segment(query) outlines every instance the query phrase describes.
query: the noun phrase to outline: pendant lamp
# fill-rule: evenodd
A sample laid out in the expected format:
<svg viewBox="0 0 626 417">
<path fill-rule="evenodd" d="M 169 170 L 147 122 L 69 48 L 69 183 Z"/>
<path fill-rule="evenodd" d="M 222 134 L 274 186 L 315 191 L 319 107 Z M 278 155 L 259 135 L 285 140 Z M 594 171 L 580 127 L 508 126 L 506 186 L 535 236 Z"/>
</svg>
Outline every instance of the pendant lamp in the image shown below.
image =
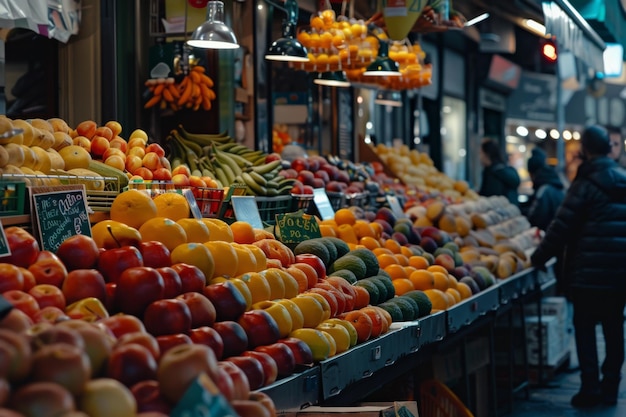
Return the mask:
<svg viewBox="0 0 626 417">
<path fill-rule="evenodd" d="M 269 60 L 293 62 L 309 62 L 308 52 L 304 46 L 295 38 L 298 15 L 298 8 L 296 0 L 286 0 L 283 8 L 269 1 L 269 3 L 284 10 L 287 14 L 287 19 L 283 20 L 282 37 L 272 43 L 264 57 Z"/>
<path fill-rule="evenodd" d="M 207 6 L 207 10 L 206 21 L 196 28 L 191 37 L 186 43 L 193 47 L 212 49 L 235 49 L 239 48 L 236 37 L 231 28 L 224 23 L 224 3 L 221 1 L 208 1 Z"/>
</svg>

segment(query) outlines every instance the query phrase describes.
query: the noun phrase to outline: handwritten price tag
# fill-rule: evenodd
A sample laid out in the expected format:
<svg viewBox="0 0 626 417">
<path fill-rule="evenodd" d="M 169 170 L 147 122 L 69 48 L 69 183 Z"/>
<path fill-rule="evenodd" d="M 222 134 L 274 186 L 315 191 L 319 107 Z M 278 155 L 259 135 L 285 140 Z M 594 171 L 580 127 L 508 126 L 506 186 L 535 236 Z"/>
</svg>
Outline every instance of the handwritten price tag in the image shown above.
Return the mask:
<svg viewBox="0 0 626 417">
<path fill-rule="evenodd" d="M 276 225 L 278 230 L 278 235 L 281 242 L 293 244 L 312 239 L 321 237 L 321 233 L 317 221 L 314 216 L 305 214 L 303 210 L 299 210 L 298 212 L 281 214 L 276 215 L 277 221 Z"/>
</svg>

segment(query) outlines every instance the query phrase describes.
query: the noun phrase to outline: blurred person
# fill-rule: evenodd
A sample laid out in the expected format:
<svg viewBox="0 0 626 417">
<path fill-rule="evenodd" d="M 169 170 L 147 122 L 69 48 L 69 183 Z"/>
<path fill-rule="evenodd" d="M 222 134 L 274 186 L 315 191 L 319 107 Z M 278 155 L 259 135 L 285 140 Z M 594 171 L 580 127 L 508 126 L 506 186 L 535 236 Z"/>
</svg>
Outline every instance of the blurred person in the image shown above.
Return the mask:
<svg viewBox="0 0 626 417">
<path fill-rule="evenodd" d="M 547 155 L 541 148 L 535 147 L 531 152 L 531 156 L 528 161 L 527 167 L 533 186 L 533 193 L 530 198 L 530 206 L 526 215 L 531 225 L 537 227 L 542 230 L 546 230 L 549 224 L 554 217 L 565 196 L 565 189 L 564 185 L 555 169 L 546 163 Z"/>
<path fill-rule="evenodd" d="M 619 128 L 613 127 L 607 127 L 609 134 L 611 149 L 608 156 L 619 163 L 623 152 L 623 141 L 621 132 Z"/>
<path fill-rule="evenodd" d="M 479 155 L 480 161 L 483 167 L 481 185 L 478 193 L 483 196 L 501 195 L 506 196 L 512 204 L 519 205 L 518 198 L 518 188 L 521 182 L 517 171 L 506 163 L 498 144 L 494 139 L 485 138 L 481 143 Z"/>
<path fill-rule="evenodd" d="M 626 170 L 619 166 L 609 155 L 611 148 L 608 130 L 596 124 L 584 130 L 581 140 L 583 161 L 555 217 L 548 227 L 544 237 L 531 256 L 532 265 L 541 269 L 549 259 L 561 253 L 565 248 L 564 267 L 561 276 L 573 307 L 573 320 L 576 348 L 580 368 L 581 386 L 578 393 L 571 398 L 572 407 L 583 408 L 604 404 L 611 406 L 616 405 L 624 357 L 624 309 L 626 301 L 626 264 L 623 259 L 626 252 Z M 596 326 L 599 322 L 602 327 L 605 344 L 605 357 L 600 368 L 597 349 Z"/>
</svg>

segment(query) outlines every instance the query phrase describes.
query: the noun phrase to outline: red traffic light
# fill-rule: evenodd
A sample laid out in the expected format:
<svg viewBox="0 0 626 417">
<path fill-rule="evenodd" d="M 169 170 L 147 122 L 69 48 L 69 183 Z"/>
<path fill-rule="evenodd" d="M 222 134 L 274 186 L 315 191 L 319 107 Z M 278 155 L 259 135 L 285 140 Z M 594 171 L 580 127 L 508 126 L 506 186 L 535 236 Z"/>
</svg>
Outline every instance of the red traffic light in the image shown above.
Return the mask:
<svg viewBox="0 0 626 417">
<path fill-rule="evenodd" d="M 558 55 L 556 46 L 553 42 L 549 41 L 543 41 L 541 47 L 541 51 L 544 58 L 550 62 L 555 62 L 557 59 Z"/>
</svg>

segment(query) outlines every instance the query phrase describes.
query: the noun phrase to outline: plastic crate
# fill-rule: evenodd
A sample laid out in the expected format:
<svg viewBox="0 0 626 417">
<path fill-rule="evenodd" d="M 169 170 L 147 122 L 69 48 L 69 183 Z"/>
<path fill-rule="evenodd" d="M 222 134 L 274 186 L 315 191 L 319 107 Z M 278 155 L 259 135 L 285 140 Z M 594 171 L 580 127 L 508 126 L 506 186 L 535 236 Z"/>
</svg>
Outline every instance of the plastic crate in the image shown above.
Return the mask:
<svg viewBox="0 0 626 417">
<path fill-rule="evenodd" d="M 346 194 L 346 205 L 351 206 L 356 206 L 361 208 L 365 208 L 369 203 L 369 192 L 366 191 L 361 193 L 356 193 Z"/>
<path fill-rule="evenodd" d="M 0 216 L 11 216 L 24 214 L 25 200 L 25 193 L 26 185 L 24 182 L 16 181 L 8 181 L 0 180 L 0 188 L 2 191 L 2 199 L 0 203 Z"/>
<path fill-rule="evenodd" d="M 453 391 L 448 388 L 444 383 L 434 379 L 420 382 L 420 392 L 419 415 L 422 417 L 474 417 L 473 413 L 466 407 Z"/>
<path fill-rule="evenodd" d="M 292 207 L 292 195 L 284 195 L 286 196 L 266 197 L 259 196 L 255 197 L 260 215 L 262 221 L 270 225 L 274 225 L 276 223 L 275 214 L 290 212 Z"/>
<path fill-rule="evenodd" d="M 313 200 L 314 195 L 310 194 L 291 194 L 292 200 L 292 206 L 291 211 L 295 211 L 302 210 L 306 213 L 309 209 Z"/>
<path fill-rule="evenodd" d="M 326 191 L 326 193 L 328 197 L 331 204 L 332 208 L 336 211 L 342 208 L 346 207 L 346 196 L 344 193 L 340 192 L 336 192 Z"/>
</svg>

